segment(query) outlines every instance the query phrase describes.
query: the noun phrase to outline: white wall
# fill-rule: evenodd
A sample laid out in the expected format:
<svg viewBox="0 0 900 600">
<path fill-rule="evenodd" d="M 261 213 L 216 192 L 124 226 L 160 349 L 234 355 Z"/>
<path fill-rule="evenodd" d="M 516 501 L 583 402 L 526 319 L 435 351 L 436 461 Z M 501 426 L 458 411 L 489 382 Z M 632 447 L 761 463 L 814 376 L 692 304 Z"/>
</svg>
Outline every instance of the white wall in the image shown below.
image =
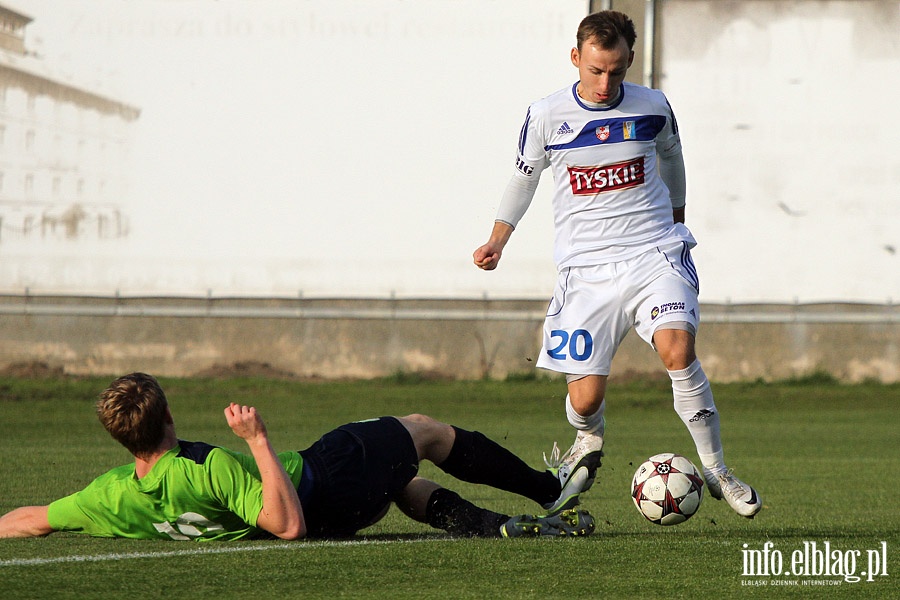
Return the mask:
<svg viewBox="0 0 900 600">
<path fill-rule="evenodd" d="M 551 216 L 546 181 L 495 273 L 482 273 L 471 265 L 471 251 L 485 240 L 511 169 L 518 132 L 527 104 L 575 80 L 567 55 L 588 2 L 577 0 L 243 0 L 232 2 L 145 0 L 11 0 L 36 21 L 28 28 L 28 44 L 81 80 L 111 87 L 142 109 L 128 207 L 132 234 L 125 244 L 0 246 L 0 291 L 65 292 L 312 295 L 549 296 L 553 281 Z M 701 242 L 697 252 L 705 301 L 861 300 L 880 302 L 900 296 L 899 163 L 893 144 L 898 126 L 887 96 L 868 98 L 879 90 L 898 89 L 897 7 L 874 20 L 870 2 L 667 2 L 663 3 L 665 28 L 663 89 L 670 95 L 683 131 L 688 162 L 690 222 Z"/>
<path fill-rule="evenodd" d="M 304 0 L 207 1 L 16 0 L 12 3 L 36 19 L 27 32 L 30 45 L 82 81 L 110 85 L 142 109 L 131 202 L 132 237 L 125 247 L 51 247 L 45 244 L 21 249 L 0 249 L 16 259 L 0 263 L 0 288 L 9 289 L 145 292 L 288 294 L 375 294 L 480 295 L 483 291 L 544 295 L 552 275 L 549 212 L 538 207 L 531 220 L 542 224 L 514 246 L 505 272 L 488 280 L 471 265 L 471 252 L 489 233 L 501 192 L 511 171 L 518 131 L 529 102 L 570 82 L 573 73 L 566 65 L 577 22 L 586 14 L 586 1 L 496 0 Z"/>
<path fill-rule="evenodd" d="M 900 85 L 900 3 L 893 1 L 704 1 L 670 0 L 663 2 L 662 87 L 670 98 L 682 129 L 687 163 L 689 197 L 688 220 L 700 243 L 695 253 L 702 279 L 701 290 L 707 300 L 858 300 L 881 302 L 900 299 L 900 122 L 895 111 Z"/>
</svg>

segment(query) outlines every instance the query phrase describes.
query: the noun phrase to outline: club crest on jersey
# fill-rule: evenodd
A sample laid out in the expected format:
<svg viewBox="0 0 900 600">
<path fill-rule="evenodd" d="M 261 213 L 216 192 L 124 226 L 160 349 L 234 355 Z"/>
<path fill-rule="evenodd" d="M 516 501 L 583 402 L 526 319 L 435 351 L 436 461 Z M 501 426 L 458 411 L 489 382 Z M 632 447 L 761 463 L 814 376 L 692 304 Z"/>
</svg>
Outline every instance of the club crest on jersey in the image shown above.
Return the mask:
<svg viewBox="0 0 900 600">
<path fill-rule="evenodd" d="M 632 160 L 608 165 L 587 167 L 577 167 L 571 166 L 567 168 L 569 175 L 572 195 L 595 195 L 600 193 L 626 189 L 642 185 L 645 181 L 644 162 L 644 156 Z"/>
<path fill-rule="evenodd" d="M 606 141 L 610 136 L 610 126 L 607 125 L 603 126 L 598 126 L 595 131 L 596 137 L 601 141 Z"/>
</svg>

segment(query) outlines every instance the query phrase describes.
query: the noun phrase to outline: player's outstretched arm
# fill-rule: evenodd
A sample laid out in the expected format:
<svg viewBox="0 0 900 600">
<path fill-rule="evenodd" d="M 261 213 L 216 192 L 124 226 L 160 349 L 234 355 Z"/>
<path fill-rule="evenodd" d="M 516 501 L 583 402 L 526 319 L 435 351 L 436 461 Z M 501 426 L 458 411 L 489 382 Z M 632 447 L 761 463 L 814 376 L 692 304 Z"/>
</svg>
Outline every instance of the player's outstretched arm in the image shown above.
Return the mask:
<svg viewBox="0 0 900 600">
<path fill-rule="evenodd" d="M 507 223 L 500 221 L 495 221 L 490 237 L 487 243 L 476 249 L 473 254 L 473 261 L 475 265 L 484 270 L 492 270 L 496 268 L 502 255 L 503 250 L 512 235 L 513 227 Z"/>
<path fill-rule="evenodd" d="M 298 539 L 306 536 L 306 528 L 302 510 L 297 492 L 270 443 L 264 423 L 254 407 L 243 406 L 232 403 L 224 411 L 228 424 L 237 435 L 246 441 L 259 469 L 263 488 L 263 506 L 258 517 L 257 526 L 283 539 Z"/>
<path fill-rule="evenodd" d="M 27 506 L 15 509 L 0 517 L 0 538 L 21 538 L 45 536 L 55 531 L 50 525 L 48 519 L 48 506 Z"/>
</svg>

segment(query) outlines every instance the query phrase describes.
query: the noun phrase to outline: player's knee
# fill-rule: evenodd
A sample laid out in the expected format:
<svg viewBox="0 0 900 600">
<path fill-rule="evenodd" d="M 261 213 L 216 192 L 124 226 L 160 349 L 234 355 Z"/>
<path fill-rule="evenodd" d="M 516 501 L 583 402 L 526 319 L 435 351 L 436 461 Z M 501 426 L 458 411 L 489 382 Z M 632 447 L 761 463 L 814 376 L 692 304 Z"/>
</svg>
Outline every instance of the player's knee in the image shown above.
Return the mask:
<svg viewBox="0 0 900 600">
<path fill-rule="evenodd" d="M 664 343 L 656 343 L 657 351 L 659 356 L 663 362 L 666 369 L 670 371 L 685 369 L 696 360 L 696 355 L 692 338 L 685 338 L 674 342 L 668 341 Z"/>
<path fill-rule="evenodd" d="M 422 426 L 426 427 L 433 426 L 437 421 L 431 417 L 427 415 L 417 413 L 413 413 L 405 416 L 401 418 L 401 421 L 406 421 L 410 423 L 418 426 Z"/>
<path fill-rule="evenodd" d="M 579 414 L 586 415 L 593 414 L 599 410 L 604 400 L 607 376 L 593 375 L 583 377 L 573 378 L 568 382 L 568 392 L 566 402 L 568 411 L 569 407 Z"/>
<path fill-rule="evenodd" d="M 690 323 L 682 322 L 661 323 L 653 333 L 651 338 L 654 345 L 661 349 L 669 349 L 674 350 L 679 347 L 685 349 L 693 348 L 696 334 L 694 328 Z"/>
<path fill-rule="evenodd" d="M 453 436 L 453 431 L 451 426 L 441 422 L 427 415 L 417 413 L 413 413 L 400 419 L 413 434 L 414 439 L 421 440 L 427 443 Z"/>
</svg>

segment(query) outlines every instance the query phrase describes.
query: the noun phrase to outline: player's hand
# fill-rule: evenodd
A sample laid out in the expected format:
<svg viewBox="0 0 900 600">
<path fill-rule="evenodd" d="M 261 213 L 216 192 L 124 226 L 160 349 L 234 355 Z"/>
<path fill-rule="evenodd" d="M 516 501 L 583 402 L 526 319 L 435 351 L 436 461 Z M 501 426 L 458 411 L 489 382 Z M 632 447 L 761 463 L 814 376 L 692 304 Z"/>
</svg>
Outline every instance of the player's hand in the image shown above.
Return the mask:
<svg viewBox="0 0 900 600">
<path fill-rule="evenodd" d="M 476 266 L 483 270 L 491 271 L 497 267 L 503 251 L 515 228 L 506 222 L 497 220 L 495 222 L 488 240 L 485 244 L 476 249 L 473 254 L 473 261 Z"/>
<path fill-rule="evenodd" d="M 494 244 L 488 243 L 476 249 L 473 255 L 473 261 L 476 266 L 483 270 L 494 270 L 498 265 L 501 255 L 501 251 L 495 248 Z"/>
<path fill-rule="evenodd" d="M 227 422 L 229 426 L 237 436 L 249 442 L 259 439 L 263 440 L 267 440 L 267 431 L 264 423 L 254 407 L 239 405 L 235 403 L 231 403 L 224 411 Z"/>
</svg>

